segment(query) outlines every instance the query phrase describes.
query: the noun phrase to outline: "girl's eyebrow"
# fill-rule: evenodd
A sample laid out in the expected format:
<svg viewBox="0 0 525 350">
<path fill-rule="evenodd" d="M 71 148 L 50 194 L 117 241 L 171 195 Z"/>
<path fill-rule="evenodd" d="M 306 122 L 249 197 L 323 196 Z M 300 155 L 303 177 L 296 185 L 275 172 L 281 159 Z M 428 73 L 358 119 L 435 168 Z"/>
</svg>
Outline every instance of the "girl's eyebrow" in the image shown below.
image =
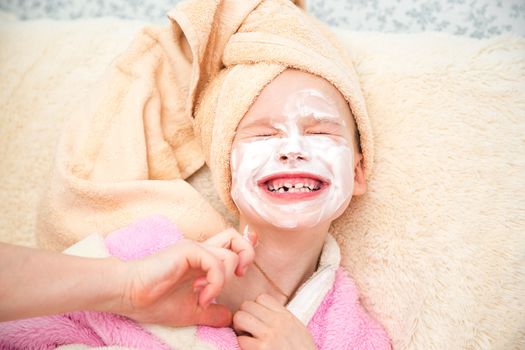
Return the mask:
<svg viewBox="0 0 525 350">
<path fill-rule="evenodd" d="M 271 128 L 271 122 L 273 118 L 271 117 L 263 117 L 265 118 L 261 118 L 251 121 L 248 123 L 242 126 L 243 130 L 244 128 L 257 127 L 266 127 L 270 126 Z"/>
<path fill-rule="evenodd" d="M 317 121 L 321 123 L 334 124 L 341 126 L 345 125 L 344 120 L 343 122 L 341 118 L 331 115 L 310 115 L 306 117 L 307 121 L 311 123 Z"/>
<path fill-rule="evenodd" d="M 255 120 L 257 121 L 253 121 L 247 124 L 242 126 L 242 129 L 252 128 L 257 127 L 272 127 L 272 125 L 267 123 L 267 122 L 259 120 Z"/>
<path fill-rule="evenodd" d="M 345 123 L 340 117 L 328 114 L 318 115 L 308 114 L 310 115 L 300 116 L 299 120 L 301 124 L 313 124 L 317 122 L 324 124 L 333 124 L 339 126 L 345 126 Z M 275 118 L 269 117 L 262 118 L 251 121 L 241 127 L 244 129 L 256 127 L 269 127 L 274 128 L 275 126 L 272 121 Z"/>
</svg>

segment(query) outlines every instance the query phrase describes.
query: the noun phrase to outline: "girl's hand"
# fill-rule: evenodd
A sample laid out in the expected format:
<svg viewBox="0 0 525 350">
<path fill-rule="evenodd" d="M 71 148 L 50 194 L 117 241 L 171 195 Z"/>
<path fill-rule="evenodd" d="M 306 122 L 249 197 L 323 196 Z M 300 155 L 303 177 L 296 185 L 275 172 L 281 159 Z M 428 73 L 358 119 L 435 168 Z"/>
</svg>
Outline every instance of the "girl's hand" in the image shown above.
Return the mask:
<svg viewBox="0 0 525 350">
<path fill-rule="evenodd" d="M 182 240 L 160 252 L 141 260 L 123 263 L 124 275 L 124 295 L 115 312 L 124 315 L 141 322 L 164 324 L 174 326 L 182 326 L 199 324 L 219 327 L 231 325 L 232 313 L 225 306 L 211 303 L 220 292 L 225 282 L 235 275 L 243 276 L 248 265 L 253 261 L 254 255 L 252 244 L 246 240 L 235 230 L 228 229 L 202 243 L 186 240 Z"/>
<path fill-rule="evenodd" d="M 313 339 L 305 326 L 289 311 L 270 295 L 262 294 L 254 301 L 247 301 L 242 304 L 240 310 L 235 313 L 233 320 L 234 329 L 239 333 L 245 332 L 250 334 L 238 336 L 239 344 L 242 350 L 263 349 L 316 349 Z"/>
</svg>

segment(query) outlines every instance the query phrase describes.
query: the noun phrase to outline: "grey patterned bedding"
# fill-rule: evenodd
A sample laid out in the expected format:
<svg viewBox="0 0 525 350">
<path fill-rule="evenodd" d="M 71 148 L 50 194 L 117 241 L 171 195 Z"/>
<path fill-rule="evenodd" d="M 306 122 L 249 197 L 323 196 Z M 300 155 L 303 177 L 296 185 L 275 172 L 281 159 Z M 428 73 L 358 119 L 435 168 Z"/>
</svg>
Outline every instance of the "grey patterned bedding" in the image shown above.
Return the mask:
<svg viewBox="0 0 525 350">
<path fill-rule="evenodd" d="M 331 25 L 352 30 L 396 32 L 442 31 L 454 34 L 479 38 L 488 37 L 505 33 L 514 33 L 525 36 L 525 0 L 307 0 L 309 12 Z M 12 13 L 22 20 L 46 17 L 58 19 L 70 19 L 90 17 L 112 16 L 122 18 L 147 20 L 154 22 L 165 21 L 165 12 L 175 4 L 178 0 L 10 0 L 0 0 L 0 10 Z"/>
</svg>

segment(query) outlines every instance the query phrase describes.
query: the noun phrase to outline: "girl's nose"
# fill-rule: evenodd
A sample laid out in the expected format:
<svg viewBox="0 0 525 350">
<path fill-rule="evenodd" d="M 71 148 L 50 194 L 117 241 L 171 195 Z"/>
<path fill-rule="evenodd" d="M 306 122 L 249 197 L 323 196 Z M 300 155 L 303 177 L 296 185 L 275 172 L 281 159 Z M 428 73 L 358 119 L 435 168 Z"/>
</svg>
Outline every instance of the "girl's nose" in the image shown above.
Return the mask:
<svg viewBox="0 0 525 350">
<path fill-rule="evenodd" d="M 280 160 L 282 162 L 286 162 L 298 160 L 306 160 L 306 158 L 302 153 L 296 152 L 291 152 L 287 153 L 279 153 L 278 156 L 278 160 Z"/>
<path fill-rule="evenodd" d="M 310 156 L 302 146 L 300 142 L 292 142 L 294 141 L 286 143 L 277 153 L 276 156 L 277 156 L 277 160 L 283 163 L 289 163 L 298 161 L 302 161 L 309 160 Z"/>
</svg>

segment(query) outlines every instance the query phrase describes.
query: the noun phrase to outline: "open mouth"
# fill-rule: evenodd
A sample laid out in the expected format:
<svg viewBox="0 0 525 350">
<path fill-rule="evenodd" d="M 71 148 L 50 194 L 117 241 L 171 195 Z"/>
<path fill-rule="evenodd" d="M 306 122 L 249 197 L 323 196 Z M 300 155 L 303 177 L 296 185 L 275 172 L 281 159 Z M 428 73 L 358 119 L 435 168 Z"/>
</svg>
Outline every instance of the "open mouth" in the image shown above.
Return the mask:
<svg viewBox="0 0 525 350">
<path fill-rule="evenodd" d="M 280 173 L 265 177 L 258 181 L 259 187 L 265 192 L 273 197 L 289 199 L 298 199 L 314 197 L 318 195 L 329 186 L 329 181 L 317 175 L 309 173 Z"/>
</svg>

